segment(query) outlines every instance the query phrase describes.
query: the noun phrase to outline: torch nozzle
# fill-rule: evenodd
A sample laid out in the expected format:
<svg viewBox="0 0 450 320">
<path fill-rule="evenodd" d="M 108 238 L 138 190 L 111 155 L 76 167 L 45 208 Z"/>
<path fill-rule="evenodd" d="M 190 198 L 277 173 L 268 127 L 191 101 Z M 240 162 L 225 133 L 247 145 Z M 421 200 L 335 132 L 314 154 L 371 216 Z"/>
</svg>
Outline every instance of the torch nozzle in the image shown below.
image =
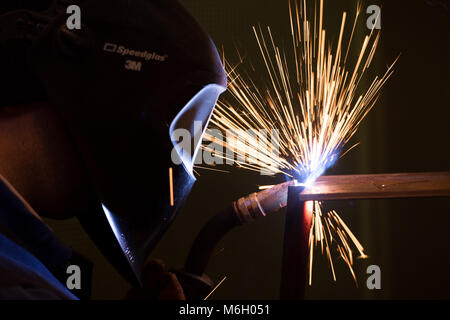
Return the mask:
<svg viewBox="0 0 450 320">
<path fill-rule="evenodd" d="M 286 206 L 287 200 L 288 187 L 294 185 L 294 180 L 276 185 L 268 189 L 248 195 L 239 199 L 233 203 L 233 206 L 237 216 L 241 223 L 253 222 L 254 220 L 276 211 Z"/>
</svg>

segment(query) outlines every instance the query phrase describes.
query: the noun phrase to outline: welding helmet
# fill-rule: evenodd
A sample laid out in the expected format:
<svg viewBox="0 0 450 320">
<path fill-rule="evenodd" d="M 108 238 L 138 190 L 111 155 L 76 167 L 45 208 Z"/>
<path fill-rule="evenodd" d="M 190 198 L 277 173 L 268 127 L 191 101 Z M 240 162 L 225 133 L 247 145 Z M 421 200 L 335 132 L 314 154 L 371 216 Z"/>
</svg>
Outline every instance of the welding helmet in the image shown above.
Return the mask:
<svg viewBox="0 0 450 320">
<path fill-rule="evenodd" d="M 80 8 L 81 29 L 70 29 L 67 23 L 69 16 L 66 11 L 73 1 L 54 0 L 48 9 L 42 11 L 18 10 L 2 15 L 0 20 L 2 73 L 1 94 L 2 104 L 24 103 L 44 99 L 52 104 L 63 120 L 73 140 L 92 185 L 92 211 L 80 214 L 78 218 L 90 236 L 109 261 L 131 282 L 140 283 L 143 265 L 150 252 L 177 215 L 194 183 L 193 162 L 218 96 L 226 89 L 226 79 L 220 59 L 212 41 L 199 25 L 176 0 L 95 0 L 75 1 Z M 177 142 L 170 137 L 179 129 L 190 134 L 190 148 L 174 148 Z"/>
</svg>

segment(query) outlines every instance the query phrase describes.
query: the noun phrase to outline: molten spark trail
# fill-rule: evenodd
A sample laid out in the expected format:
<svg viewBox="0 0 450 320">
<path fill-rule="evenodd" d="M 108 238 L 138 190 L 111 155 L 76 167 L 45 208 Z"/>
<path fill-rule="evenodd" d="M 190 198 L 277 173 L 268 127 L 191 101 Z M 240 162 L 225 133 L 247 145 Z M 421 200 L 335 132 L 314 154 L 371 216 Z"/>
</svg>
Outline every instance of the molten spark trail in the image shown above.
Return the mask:
<svg viewBox="0 0 450 320">
<path fill-rule="evenodd" d="M 224 64 L 229 80 L 229 98 L 218 102 L 211 120 L 212 127 L 223 132 L 234 132 L 233 136 L 224 142 L 208 131 L 205 136 L 206 142 L 203 149 L 242 168 L 276 175 L 281 173 L 291 179 L 297 180 L 300 185 L 309 186 L 332 165 L 335 161 L 357 145 L 352 146 L 342 153 L 343 148 L 356 133 L 361 122 L 376 103 L 381 89 L 392 73 L 395 61 L 381 78 L 376 77 L 367 88 L 360 88 L 362 79 L 370 66 L 380 39 L 380 32 L 372 29 L 357 48 L 358 52 L 356 62 L 350 65 L 347 60 L 350 51 L 354 45 L 354 33 L 361 10 L 359 4 L 350 35 L 346 34 L 347 13 L 343 13 L 336 45 L 332 45 L 323 26 L 324 0 L 316 1 L 314 8 L 307 8 L 307 0 L 289 2 L 289 15 L 292 52 L 290 57 L 278 46 L 270 28 L 252 27 L 264 64 L 267 84 L 258 86 L 255 79 L 261 75 L 252 77 L 246 72 L 239 71 L 243 61 L 233 66 L 224 57 Z M 366 257 L 362 245 L 335 211 L 323 212 L 321 202 L 315 202 L 310 238 L 310 285 L 312 280 L 313 247 L 320 247 L 322 254 L 326 254 L 333 276 L 336 281 L 331 250 L 335 249 L 349 267 L 354 279 L 353 262 L 354 249 L 362 257 Z M 312 20 L 307 16 L 310 11 L 314 11 Z M 269 140 L 268 132 L 274 133 Z M 357 95 L 362 89 L 363 94 Z"/>
</svg>

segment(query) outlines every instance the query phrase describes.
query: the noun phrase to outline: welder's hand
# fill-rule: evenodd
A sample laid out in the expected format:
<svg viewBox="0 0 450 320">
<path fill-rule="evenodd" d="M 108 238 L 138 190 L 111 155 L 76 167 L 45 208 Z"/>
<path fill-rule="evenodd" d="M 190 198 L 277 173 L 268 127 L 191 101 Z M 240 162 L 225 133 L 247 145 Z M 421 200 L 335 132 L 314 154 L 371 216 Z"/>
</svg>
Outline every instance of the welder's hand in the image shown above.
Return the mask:
<svg viewBox="0 0 450 320">
<path fill-rule="evenodd" d="M 126 297 L 126 299 L 143 299 L 166 300 L 185 300 L 185 296 L 182 288 L 175 274 L 168 271 L 167 268 L 163 262 L 158 260 L 152 260 L 145 268 L 143 272 L 143 288 L 133 288 Z"/>
</svg>

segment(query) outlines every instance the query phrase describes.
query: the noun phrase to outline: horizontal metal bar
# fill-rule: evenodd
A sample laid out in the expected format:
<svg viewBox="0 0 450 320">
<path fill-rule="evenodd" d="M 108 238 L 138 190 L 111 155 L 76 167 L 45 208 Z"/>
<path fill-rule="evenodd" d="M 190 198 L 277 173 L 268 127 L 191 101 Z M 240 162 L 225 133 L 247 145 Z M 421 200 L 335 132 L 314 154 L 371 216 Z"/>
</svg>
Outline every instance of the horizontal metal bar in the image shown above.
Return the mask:
<svg viewBox="0 0 450 320">
<path fill-rule="evenodd" d="M 450 172 L 435 172 L 433 173 L 412 173 L 390 174 L 354 175 L 326 176 L 319 177 L 312 186 L 305 189 L 299 194 L 299 201 L 318 200 L 340 200 L 363 199 L 405 198 L 432 197 L 450 197 Z"/>
</svg>

